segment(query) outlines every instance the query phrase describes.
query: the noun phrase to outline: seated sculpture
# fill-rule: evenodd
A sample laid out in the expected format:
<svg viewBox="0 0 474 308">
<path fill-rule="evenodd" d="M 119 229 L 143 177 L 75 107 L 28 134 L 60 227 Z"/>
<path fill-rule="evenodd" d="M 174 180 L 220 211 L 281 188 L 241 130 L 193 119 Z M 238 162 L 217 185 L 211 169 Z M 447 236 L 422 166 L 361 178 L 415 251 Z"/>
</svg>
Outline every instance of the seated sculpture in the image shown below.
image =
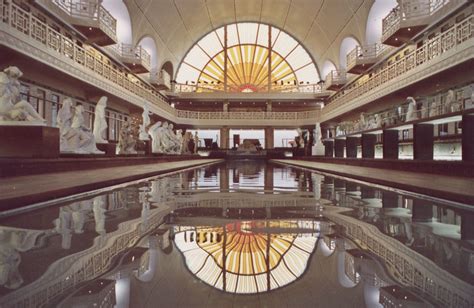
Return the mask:
<svg viewBox="0 0 474 308">
<path fill-rule="evenodd" d="M 117 145 L 118 149 L 118 154 L 136 154 L 137 152 L 135 149 L 136 141 L 133 135 L 133 131 L 132 131 L 130 123 L 126 121 L 121 124 L 122 125 L 119 136 L 119 141 Z"/>
<path fill-rule="evenodd" d="M 45 121 L 37 112 L 27 101 L 21 100 L 20 91 L 20 83 L 18 79 L 22 76 L 22 72 L 15 66 L 6 68 L 3 72 L 0 72 L 0 122 L 5 121 L 32 122 L 36 123 L 43 126 Z"/>
<path fill-rule="evenodd" d="M 83 110 L 83 106 L 79 105 L 75 107 L 74 116 L 71 110 L 72 108 L 72 102 L 70 98 L 66 98 L 63 102 L 63 104 L 57 115 L 57 121 L 60 132 L 60 152 L 68 152 L 82 154 L 101 154 L 103 153 L 96 148 L 95 136 L 90 131 L 84 124 Z"/>
</svg>

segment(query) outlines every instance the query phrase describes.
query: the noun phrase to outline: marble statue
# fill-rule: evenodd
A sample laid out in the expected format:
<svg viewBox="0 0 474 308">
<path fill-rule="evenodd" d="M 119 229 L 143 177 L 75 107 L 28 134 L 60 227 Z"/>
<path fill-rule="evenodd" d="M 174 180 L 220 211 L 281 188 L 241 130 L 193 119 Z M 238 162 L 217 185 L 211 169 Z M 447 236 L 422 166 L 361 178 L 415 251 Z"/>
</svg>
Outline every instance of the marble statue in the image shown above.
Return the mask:
<svg viewBox="0 0 474 308">
<path fill-rule="evenodd" d="M 191 141 L 193 137 L 191 132 L 185 132 L 184 137 L 183 135 L 181 150 L 181 154 L 190 154 L 192 153 L 189 147 L 190 141 Z"/>
<path fill-rule="evenodd" d="M 194 153 L 197 153 L 198 152 L 199 144 L 199 138 L 197 130 L 194 135 Z"/>
<path fill-rule="evenodd" d="M 320 123 L 316 123 L 315 127 L 313 130 L 313 144 L 311 150 L 311 154 L 314 155 L 324 155 L 324 146 L 321 140 L 322 139 L 322 135 Z"/>
<path fill-rule="evenodd" d="M 303 148 L 304 147 L 304 143 L 303 132 L 299 127 L 297 130 L 298 136 L 296 137 L 296 141 L 299 148 Z"/>
<path fill-rule="evenodd" d="M 449 112 L 455 112 L 460 111 L 462 106 L 461 105 L 456 99 L 456 96 L 454 91 L 453 90 L 449 90 L 446 97 L 446 103 L 445 101 L 446 111 Z"/>
<path fill-rule="evenodd" d="M 168 126 L 168 134 L 170 142 L 170 146 L 168 149 L 168 153 L 173 154 L 179 154 L 180 152 L 181 142 L 176 134 L 173 129 L 174 127 L 172 123 L 171 122 Z"/>
<path fill-rule="evenodd" d="M 183 133 L 181 129 L 178 129 L 176 132 L 176 139 L 178 143 L 178 147 L 177 153 L 182 153 L 183 147 Z"/>
<path fill-rule="evenodd" d="M 418 119 L 417 103 L 413 97 L 407 97 L 408 107 L 406 116 L 405 121 L 406 122 L 414 121 Z"/>
<path fill-rule="evenodd" d="M 57 115 L 57 124 L 60 131 L 60 151 L 65 152 L 85 154 L 95 153 L 98 154 L 102 153 L 96 147 L 94 135 L 91 134 L 89 130 L 83 124 L 84 121 L 83 116 L 83 109 L 82 105 L 76 106 L 74 116 L 72 110 L 72 100 L 69 98 L 65 98 L 63 102 L 62 106 Z"/>
<path fill-rule="evenodd" d="M 124 122 L 123 122 L 121 127 L 119 137 L 119 141 L 117 145 L 118 150 L 118 154 L 136 154 L 137 152 L 135 149 L 136 141 L 133 135 L 133 132 L 131 128 L 131 124 L 127 121 L 126 121 Z"/>
<path fill-rule="evenodd" d="M 0 123 L 9 121 L 8 125 L 12 125 L 11 121 L 18 122 L 19 125 L 23 124 L 38 125 L 45 125 L 45 121 L 33 107 L 33 106 L 26 101 L 21 99 L 20 92 L 20 83 L 18 79 L 22 76 L 22 72 L 15 66 L 10 66 L 0 73 Z"/>
<path fill-rule="evenodd" d="M 367 129 L 367 124 L 368 124 L 366 119 L 366 115 L 363 111 L 361 114 L 360 112 L 358 126 L 358 131 L 363 131 Z"/>
<path fill-rule="evenodd" d="M 149 127 L 148 132 L 151 137 L 152 141 L 152 153 L 163 153 L 162 142 L 163 134 L 163 130 L 162 123 L 163 122 L 159 121 Z"/>
<path fill-rule="evenodd" d="M 151 113 L 148 109 L 148 107 L 145 103 L 143 107 L 142 120 L 142 124 L 140 125 L 139 140 L 145 141 L 150 139 L 149 137 L 149 133 L 147 132 L 147 128 L 150 124 L 150 117 Z"/>
<path fill-rule="evenodd" d="M 429 117 L 429 105 L 427 100 L 425 98 L 422 102 L 422 106 L 420 111 L 421 115 L 421 118 L 425 118 Z"/>
<path fill-rule="evenodd" d="M 108 126 L 107 122 L 105 118 L 105 110 L 107 103 L 107 98 L 106 96 L 102 96 L 99 100 L 95 108 L 95 114 L 93 128 L 93 132 L 95 139 L 96 143 L 109 143 L 106 139 L 106 130 Z"/>
<path fill-rule="evenodd" d="M 438 116 L 440 109 L 439 111 L 440 106 L 439 97 L 437 96 L 433 98 L 431 104 L 430 103 L 429 113 L 428 113 L 430 118 L 431 117 Z"/>
<path fill-rule="evenodd" d="M 84 110 L 82 105 L 76 105 L 74 115 L 72 121 L 71 128 L 75 138 L 74 143 L 74 152 L 78 153 L 89 154 L 103 154 L 103 152 L 99 151 L 96 146 L 95 136 L 92 133 L 89 128 L 86 127 L 84 121 Z"/>
</svg>

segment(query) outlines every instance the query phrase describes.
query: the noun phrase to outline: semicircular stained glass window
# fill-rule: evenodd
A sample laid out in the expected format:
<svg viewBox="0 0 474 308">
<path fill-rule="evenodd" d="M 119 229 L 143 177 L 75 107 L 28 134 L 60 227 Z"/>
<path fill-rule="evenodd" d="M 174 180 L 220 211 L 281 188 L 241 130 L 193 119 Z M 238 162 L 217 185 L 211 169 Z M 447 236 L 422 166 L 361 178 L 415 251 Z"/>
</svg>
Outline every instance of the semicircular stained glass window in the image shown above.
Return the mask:
<svg viewBox="0 0 474 308">
<path fill-rule="evenodd" d="M 318 72 L 312 59 L 307 52 L 298 42 L 285 32 L 272 26 L 256 23 L 237 23 L 221 27 L 209 33 L 191 48 L 181 64 L 177 74 L 177 80 L 178 84 L 193 86 L 201 92 L 212 91 L 244 92 L 287 91 L 298 91 L 310 85 L 315 85 L 320 80 Z"/>
<path fill-rule="evenodd" d="M 317 234 L 300 234 L 291 232 L 278 234 L 261 231 L 273 228 L 282 228 L 286 230 L 308 228 L 312 221 L 254 221 L 230 223 L 223 227 L 179 227 L 175 231 L 175 243 L 184 256 L 186 265 L 191 273 L 204 282 L 213 287 L 230 293 L 247 294 L 262 293 L 282 287 L 291 283 L 298 279 L 305 271 L 316 244 Z"/>
</svg>

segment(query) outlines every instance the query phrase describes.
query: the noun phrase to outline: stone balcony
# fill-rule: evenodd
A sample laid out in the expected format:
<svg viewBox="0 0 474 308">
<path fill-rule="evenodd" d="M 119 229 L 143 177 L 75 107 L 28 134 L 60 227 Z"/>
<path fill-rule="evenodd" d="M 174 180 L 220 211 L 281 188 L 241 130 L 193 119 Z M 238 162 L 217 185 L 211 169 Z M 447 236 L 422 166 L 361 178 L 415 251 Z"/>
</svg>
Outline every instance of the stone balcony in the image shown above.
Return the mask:
<svg viewBox="0 0 474 308">
<path fill-rule="evenodd" d="M 122 63 L 130 69 L 132 73 L 139 74 L 146 73 L 150 72 L 151 66 L 151 58 L 147 51 L 139 45 L 135 47 L 133 45 L 124 43 L 120 43 L 115 45 L 107 47 Z"/>
<path fill-rule="evenodd" d="M 152 69 L 150 72 L 149 80 L 151 84 L 155 86 L 158 90 L 164 90 L 169 91 L 172 89 L 171 82 L 171 77 L 167 71 L 163 70 Z"/>
<path fill-rule="evenodd" d="M 347 72 L 353 74 L 360 74 L 364 73 L 372 66 L 380 60 L 386 53 L 391 48 L 382 44 L 377 43 L 363 46 L 358 46 L 350 52 L 347 56 Z"/>
<path fill-rule="evenodd" d="M 327 90 L 336 91 L 342 88 L 347 82 L 347 75 L 345 70 L 333 70 L 326 76 L 325 81 L 324 88 Z"/>
<path fill-rule="evenodd" d="M 467 0 L 399 0 L 400 4 L 391 11 L 382 21 L 382 42 L 385 44 L 398 47 L 410 41 L 415 35 L 419 33 L 427 26 L 441 16 L 444 16 L 469 1 Z"/>
<path fill-rule="evenodd" d="M 75 28 L 87 38 L 87 43 L 94 43 L 100 46 L 105 46 L 117 43 L 116 28 L 117 20 L 101 5 L 99 0 L 55 0 L 51 1 L 41 0 L 36 0 L 37 3 Z"/>
</svg>

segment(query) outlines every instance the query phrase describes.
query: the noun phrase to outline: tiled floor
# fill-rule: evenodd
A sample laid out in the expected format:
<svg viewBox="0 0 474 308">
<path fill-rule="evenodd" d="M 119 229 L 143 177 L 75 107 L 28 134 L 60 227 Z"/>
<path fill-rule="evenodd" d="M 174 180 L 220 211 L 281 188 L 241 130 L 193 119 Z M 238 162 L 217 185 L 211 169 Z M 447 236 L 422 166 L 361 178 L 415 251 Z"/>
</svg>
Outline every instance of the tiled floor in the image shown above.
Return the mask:
<svg viewBox="0 0 474 308">
<path fill-rule="evenodd" d="M 429 194 L 435 197 L 451 199 L 456 201 L 474 204 L 474 178 L 454 176 L 437 175 L 433 174 L 404 171 L 365 167 L 342 165 L 331 163 L 326 163 L 297 160 L 273 160 L 277 162 L 334 173 L 386 185 L 397 187 L 402 189 L 419 193 Z"/>
<path fill-rule="evenodd" d="M 91 190 L 118 184 L 179 169 L 220 161 L 215 159 L 199 159 L 193 160 L 139 165 L 78 171 L 51 173 L 47 174 L 0 178 L 0 210 L 34 203 L 53 199 Z"/>
</svg>

